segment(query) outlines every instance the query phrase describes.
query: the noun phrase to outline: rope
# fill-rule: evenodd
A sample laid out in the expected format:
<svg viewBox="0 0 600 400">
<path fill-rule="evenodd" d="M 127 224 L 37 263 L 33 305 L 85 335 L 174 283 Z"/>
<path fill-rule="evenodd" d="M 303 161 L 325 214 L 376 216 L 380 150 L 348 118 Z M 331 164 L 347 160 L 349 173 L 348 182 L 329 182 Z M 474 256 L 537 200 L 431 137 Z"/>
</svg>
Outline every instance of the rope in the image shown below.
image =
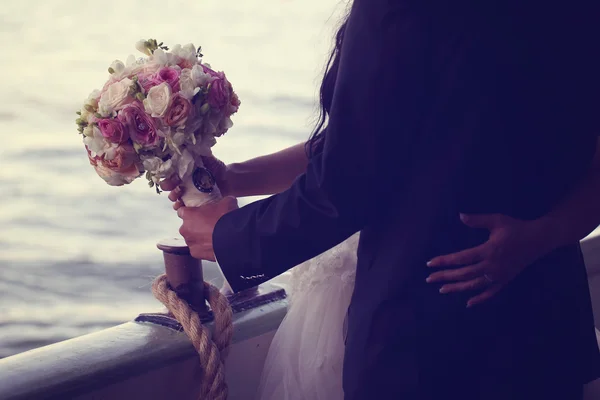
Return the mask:
<svg viewBox="0 0 600 400">
<path fill-rule="evenodd" d="M 227 299 L 211 284 L 204 282 L 204 294 L 214 314 L 214 331 L 212 341 L 209 329 L 202 325 L 200 318 L 196 312 L 170 288 L 165 274 L 155 278 L 152 288 L 154 296 L 167 307 L 169 311 L 182 326 L 185 332 L 191 341 L 199 356 L 201 366 L 204 372 L 199 398 L 203 400 L 226 400 L 228 392 L 225 376 L 223 360 L 225 356 L 233 334 L 232 311 Z"/>
</svg>

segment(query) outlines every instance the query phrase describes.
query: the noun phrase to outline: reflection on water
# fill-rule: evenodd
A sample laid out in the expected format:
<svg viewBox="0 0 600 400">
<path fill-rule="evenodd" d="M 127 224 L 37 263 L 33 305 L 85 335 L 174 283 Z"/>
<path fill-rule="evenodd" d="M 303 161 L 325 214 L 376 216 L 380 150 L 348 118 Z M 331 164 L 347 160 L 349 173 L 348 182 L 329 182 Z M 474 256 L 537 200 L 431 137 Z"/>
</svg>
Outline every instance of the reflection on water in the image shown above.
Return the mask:
<svg viewBox="0 0 600 400">
<path fill-rule="evenodd" d="M 89 166 L 74 124 L 75 112 L 91 90 L 103 84 L 111 61 L 135 53 L 134 44 L 140 38 L 155 37 L 168 44 L 192 42 L 203 47 L 206 61 L 227 72 L 243 103 L 232 130 L 220 142 L 214 152 L 226 161 L 237 161 L 292 145 L 308 136 L 314 115 L 317 84 L 338 16 L 345 6 L 335 1 L 249 0 L 162 1 L 150 0 L 93 2 L 82 0 L 25 0 L 5 3 L 0 9 L 0 41 L 4 46 L 0 64 L 0 192 L 0 357 L 112 325 L 135 317 L 139 313 L 161 307 L 150 294 L 151 279 L 162 271 L 162 256 L 154 246 L 158 239 L 175 235 L 180 224 L 165 196 L 158 196 L 141 180 L 127 187 L 115 188 L 105 185 Z M 219 275 L 207 264 L 205 275 L 219 284 Z"/>
</svg>

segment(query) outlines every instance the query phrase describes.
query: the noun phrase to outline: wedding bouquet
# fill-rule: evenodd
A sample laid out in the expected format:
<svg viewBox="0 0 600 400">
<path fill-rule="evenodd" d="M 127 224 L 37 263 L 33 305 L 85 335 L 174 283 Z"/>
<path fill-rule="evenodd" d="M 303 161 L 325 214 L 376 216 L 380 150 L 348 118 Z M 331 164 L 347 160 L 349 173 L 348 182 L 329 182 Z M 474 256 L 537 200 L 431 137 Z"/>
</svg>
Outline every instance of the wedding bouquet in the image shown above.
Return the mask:
<svg viewBox="0 0 600 400">
<path fill-rule="evenodd" d="M 225 74 L 214 70 L 206 63 L 202 62 L 201 48 L 195 48 L 193 44 L 173 46 L 172 50 L 153 39 L 139 41 L 135 47 L 147 57 L 135 59 L 131 54 L 125 63 L 115 60 L 108 70 L 110 76 L 103 89 L 92 92 L 80 110 L 76 122 L 88 154 L 89 161 L 100 177 L 110 185 L 119 186 L 130 183 L 144 174 L 150 185 L 160 194 L 159 181 L 179 177 L 185 189 L 183 199 L 186 206 L 196 206 L 221 198 L 213 176 L 203 165 L 201 156 L 210 156 L 217 137 L 223 136 L 233 124 L 231 117 L 238 110 L 240 102 Z"/>
</svg>

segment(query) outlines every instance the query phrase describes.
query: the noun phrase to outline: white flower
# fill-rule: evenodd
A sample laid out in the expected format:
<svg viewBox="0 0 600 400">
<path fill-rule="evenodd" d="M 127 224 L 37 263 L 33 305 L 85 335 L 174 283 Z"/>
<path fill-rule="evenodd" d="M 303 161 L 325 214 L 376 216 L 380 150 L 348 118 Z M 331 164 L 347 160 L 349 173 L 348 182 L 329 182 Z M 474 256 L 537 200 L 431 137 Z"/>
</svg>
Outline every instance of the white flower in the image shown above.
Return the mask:
<svg viewBox="0 0 600 400">
<path fill-rule="evenodd" d="M 138 63 L 135 57 L 135 56 L 130 54 L 127 59 L 126 61 L 126 65 L 128 68 L 132 68 L 139 64 Z"/>
<path fill-rule="evenodd" d="M 172 159 L 165 161 L 158 159 L 158 167 L 156 167 L 154 161 L 152 166 L 155 167 L 153 170 L 150 170 L 153 177 L 160 179 L 168 178 L 172 176 L 175 171 L 175 167 L 174 167 Z"/>
<path fill-rule="evenodd" d="M 146 98 L 143 102 L 145 109 L 146 113 L 150 114 L 153 118 L 162 118 L 165 114 L 169 107 L 172 93 L 171 88 L 165 81 L 159 85 L 153 87 L 149 90 Z"/>
<path fill-rule="evenodd" d="M 92 125 L 87 125 L 83 130 L 83 135 L 87 137 L 92 137 L 93 135 L 93 129 Z"/>
<path fill-rule="evenodd" d="M 130 102 L 132 99 L 128 96 L 132 82 L 128 77 L 122 80 L 111 84 L 102 95 L 98 104 L 100 114 L 104 117 L 111 115 L 113 111 L 118 110 L 118 108 Z"/>
<path fill-rule="evenodd" d="M 192 70 L 188 69 L 183 69 L 180 75 L 180 94 L 188 100 L 190 100 L 201 90 L 197 86 L 192 76 Z"/>
<path fill-rule="evenodd" d="M 108 143 L 107 141 L 108 145 L 104 149 L 104 155 L 106 160 L 112 160 L 116 157 L 118 145 L 114 143 Z"/>
<path fill-rule="evenodd" d="M 204 72 L 203 67 L 197 64 L 193 66 L 191 74 L 192 79 L 193 79 L 197 86 L 203 86 L 215 79 L 210 75 Z"/>
<path fill-rule="evenodd" d="M 148 48 L 145 43 L 146 43 L 146 41 L 142 39 L 137 42 L 135 46 L 137 50 L 149 56 L 153 55 L 152 54 L 152 53 Z"/>
<path fill-rule="evenodd" d="M 196 136 L 196 144 L 189 144 L 185 147 L 189 149 L 196 155 L 199 156 L 209 156 L 213 154 L 211 149 L 216 143 L 216 139 L 211 135 L 204 134 Z"/>
<path fill-rule="evenodd" d="M 119 60 L 114 60 L 110 67 L 113 71 L 112 75 L 114 79 L 121 79 L 126 76 L 128 71 L 127 70 L 124 63 L 123 62 Z"/>
<path fill-rule="evenodd" d="M 90 123 L 92 122 L 93 115 L 92 111 L 97 109 L 98 105 L 98 101 L 100 97 L 101 92 L 98 90 L 94 90 L 88 97 L 85 101 L 82 109 L 81 110 L 81 119 Z"/>
<path fill-rule="evenodd" d="M 95 90 L 91 92 L 87 99 L 86 98 L 85 105 L 91 104 L 90 105 L 96 106 L 101 95 L 101 92 L 97 89 L 95 89 Z"/>
<path fill-rule="evenodd" d="M 156 64 L 160 66 L 167 66 L 169 63 L 169 58 L 167 54 L 162 49 L 158 48 L 159 49 L 156 49 L 152 55 L 151 59 L 152 63 Z"/>
<path fill-rule="evenodd" d="M 149 158 L 143 159 L 143 166 L 145 170 L 150 172 L 153 174 L 157 171 L 163 161 L 160 158 L 156 157 L 151 157 Z"/>
<path fill-rule="evenodd" d="M 165 143 L 172 153 L 177 154 L 181 154 L 181 147 L 185 142 L 186 138 L 184 132 L 179 132 L 171 133 L 170 130 L 166 136 Z"/>
<path fill-rule="evenodd" d="M 97 126 L 93 126 L 92 129 L 91 135 L 85 135 L 84 140 L 83 138 L 84 143 L 92 153 L 92 156 L 103 156 L 106 152 L 111 147 L 111 143 L 110 143 L 105 139 L 100 131 Z"/>
<path fill-rule="evenodd" d="M 173 46 L 170 52 L 177 57 L 189 62 L 193 63 L 197 62 L 196 49 L 194 45 L 190 43 L 182 47 L 181 45 L 177 44 Z"/>
<path fill-rule="evenodd" d="M 170 159 L 166 161 L 154 156 L 150 156 L 152 157 L 145 158 L 142 163 L 144 170 L 149 171 L 152 176 L 153 174 L 153 180 L 156 182 L 163 178 L 169 178 L 174 174 L 175 170 L 175 163 Z"/>
<path fill-rule="evenodd" d="M 189 178 L 192 174 L 194 170 L 195 164 L 193 155 L 188 151 L 184 150 L 181 156 L 178 157 L 175 161 L 177 165 L 177 170 L 179 178 L 183 181 Z"/>
</svg>

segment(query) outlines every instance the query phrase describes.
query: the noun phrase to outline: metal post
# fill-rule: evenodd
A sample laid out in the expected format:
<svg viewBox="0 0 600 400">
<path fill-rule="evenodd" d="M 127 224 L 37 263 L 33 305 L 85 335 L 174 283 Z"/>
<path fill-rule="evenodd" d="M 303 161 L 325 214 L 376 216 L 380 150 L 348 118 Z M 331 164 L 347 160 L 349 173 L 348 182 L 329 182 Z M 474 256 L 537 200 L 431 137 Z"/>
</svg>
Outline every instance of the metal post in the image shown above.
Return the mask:
<svg viewBox="0 0 600 400">
<path fill-rule="evenodd" d="M 157 245 L 158 249 L 162 250 L 164 259 L 166 276 L 170 286 L 177 295 L 184 300 L 202 317 L 208 315 L 208 311 L 204 295 L 204 286 L 202 266 L 201 261 L 191 256 L 189 249 L 184 240 L 179 238 L 161 240 Z"/>
</svg>

